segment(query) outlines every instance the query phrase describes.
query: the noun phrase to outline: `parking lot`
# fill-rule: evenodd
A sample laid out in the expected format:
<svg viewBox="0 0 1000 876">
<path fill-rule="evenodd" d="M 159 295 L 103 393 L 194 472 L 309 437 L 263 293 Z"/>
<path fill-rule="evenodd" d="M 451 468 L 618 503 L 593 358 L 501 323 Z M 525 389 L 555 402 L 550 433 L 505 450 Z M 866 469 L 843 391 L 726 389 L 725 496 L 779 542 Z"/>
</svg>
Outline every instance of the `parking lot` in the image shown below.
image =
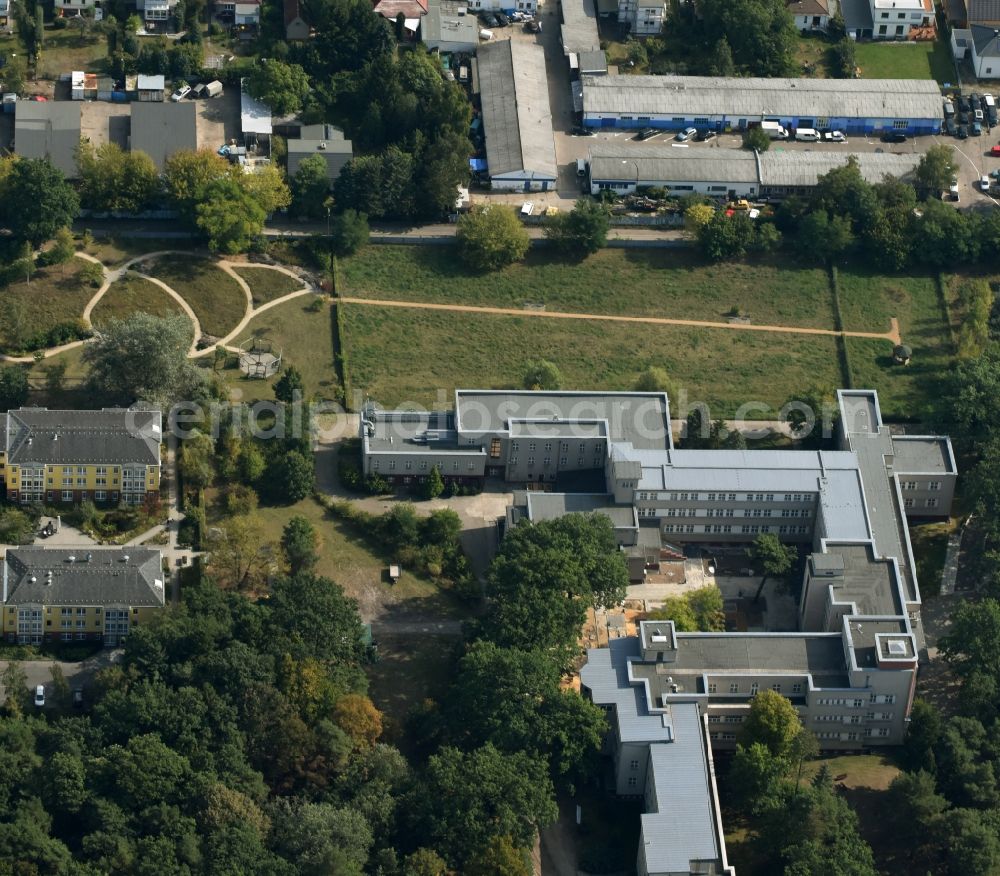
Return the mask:
<svg viewBox="0 0 1000 876">
<path fill-rule="evenodd" d="M 959 167 L 958 174 L 960 200 L 958 206 L 962 208 L 1000 205 L 1000 201 L 980 191 L 978 183 L 981 176 L 1000 169 L 1000 157 L 988 155 L 990 149 L 1000 138 L 1000 126 L 985 132 L 981 136 L 962 141 L 945 135 L 915 137 L 902 144 L 883 143 L 877 136 L 851 135 L 846 143 L 813 143 L 790 141 L 774 141 L 771 150 L 842 152 L 846 156 L 853 153 L 874 152 L 889 152 L 899 154 L 923 153 L 932 145 L 946 145 L 955 149 L 955 160 Z M 683 143 L 677 142 L 673 131 L 658 133 L 640 142 L 635 139 L 636 131 L 598 131 L 592 136 L 575 136 L 568 132 L 556 135 L 557 160 L 560 166 L 560 185 L 563 181 L 562 171 L 573 173 L 573 187 L 577 192 L 580 186 L 575 177 L 575 163 L 577 158 L 586 158 L 593 144 L 611 141 L 619 145 L 666 145 L 678 149 L 696 149 L 742 148 L 742 136 L 734 133 L 724 133 L 706 142 L 691 141 Z"/>
</svg>

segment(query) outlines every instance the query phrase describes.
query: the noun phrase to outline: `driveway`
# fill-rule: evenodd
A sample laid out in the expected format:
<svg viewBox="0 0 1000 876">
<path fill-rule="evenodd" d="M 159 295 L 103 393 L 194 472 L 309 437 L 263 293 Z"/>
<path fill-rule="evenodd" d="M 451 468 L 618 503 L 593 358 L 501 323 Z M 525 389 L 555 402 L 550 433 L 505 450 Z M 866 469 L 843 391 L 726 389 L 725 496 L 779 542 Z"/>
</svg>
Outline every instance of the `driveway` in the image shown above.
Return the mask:
<svg viewBox="0 0 1000 876">
<path fill-rule="evenodd" d="M 77 687 L 86 687 L 92 680 L 96 672 L 117 662 L 123 653 L 122 649 L 102 650 L 83 662 L 64 662 L 52 660 L 40 660 L 15 661 L 25 671 L 28 689 L 32 690 L 40 684 L 45 686 L 47 692 L 51 691 L 51 670 L 53 666 L 59 666 L 71 689 Z M 11 661 L 0 661 L 0 676 L 6 670 Z M 6 697 L 6 693 L 0 681 L 0 701 Z"/>
</svg>

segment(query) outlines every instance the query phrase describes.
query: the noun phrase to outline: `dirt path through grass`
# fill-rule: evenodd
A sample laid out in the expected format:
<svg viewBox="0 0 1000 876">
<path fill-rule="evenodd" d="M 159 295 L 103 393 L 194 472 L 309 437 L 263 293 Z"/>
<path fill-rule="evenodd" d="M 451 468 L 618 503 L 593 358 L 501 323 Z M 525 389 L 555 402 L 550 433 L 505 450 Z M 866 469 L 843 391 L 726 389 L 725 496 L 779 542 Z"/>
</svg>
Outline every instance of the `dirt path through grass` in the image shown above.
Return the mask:
<svg viewBox="0 0 1000 876">
<path fill-rule="evenodd" d="M 890 318 L 890 330 L 885 333 L 851 331 L 772 325 L 759 325 L 737 322 L 724 322 L 658 317 L 591 314 L 452 304 L 447 304 L 350 297 L 338 297 L 339 302 L 361 305 L 497 315 L 558 319 L 595 320 L 600 321 L 724 329 L 763 332 L 852 337 L 887 340 L 896 345 L 901 343 L 898 321 L 894 318 Z"/>
</svg>

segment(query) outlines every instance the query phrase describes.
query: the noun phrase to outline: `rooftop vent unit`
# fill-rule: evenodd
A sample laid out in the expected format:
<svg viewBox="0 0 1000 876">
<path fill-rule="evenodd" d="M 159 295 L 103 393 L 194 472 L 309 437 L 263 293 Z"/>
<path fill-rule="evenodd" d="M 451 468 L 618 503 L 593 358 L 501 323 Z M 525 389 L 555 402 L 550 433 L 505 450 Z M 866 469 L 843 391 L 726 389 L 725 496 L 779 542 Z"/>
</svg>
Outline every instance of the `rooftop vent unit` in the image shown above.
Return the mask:
<svg viewBox="0 0 1000 876">
<path fill-rule="evenodd" d="M 889 655 L 895 657 L 905 657 L 908 651 L 907 642 L 904 640 L 893 639 L 888 641 L 887 648 Z"/>
<path fill-rule="evenodd" d="M 320 143 L 319 143 L 317 148 L 322 151 L 327 149 L 327 145 L 326 142 L 322 142 Z"/>
<path fill-rule="evenodd" d="M 74 555 L 69 555 L 67 558 L 67 562 L 71 563 L 75 563 L 76 561 L 76 556 Z"/>
</svg>

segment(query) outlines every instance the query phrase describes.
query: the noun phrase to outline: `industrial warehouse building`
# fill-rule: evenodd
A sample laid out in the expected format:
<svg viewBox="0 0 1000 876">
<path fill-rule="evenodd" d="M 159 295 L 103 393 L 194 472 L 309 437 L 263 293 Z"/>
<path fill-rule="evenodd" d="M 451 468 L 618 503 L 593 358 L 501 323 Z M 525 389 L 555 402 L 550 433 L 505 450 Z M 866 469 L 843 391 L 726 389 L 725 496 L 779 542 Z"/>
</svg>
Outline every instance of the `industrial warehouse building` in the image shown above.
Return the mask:
<svg viewBox="0 0 1000 876">
<path fill-rule="evenodd" d="M 545 65 L 544 48 L 540 45 L 510 40 L 485 43 L 478 52 L 480 90 L 488 169 L 493 190 L 545 191 L 555 187 L 558 175 Z"/>
<path fill-rule="evenodd" d="M 776 121 L 787 127 L 832 128 L 851 133 L 894 131 L 912 135 L 940 133 L 942 118 L 941 92 L 935 81 L 882 79 L 862 80 L 782 79 L 662 76 L 582 76 L 583 122 L 587 127 L 633 129 L 649 127 L 676 130 L 692 126 L 700 129 L 741 130 L 764 121 Z"/>
<path fill-rule="evenodd" d="M 668 145 L 643 145 L 608 142 L 594 145 L 590 150 L 590 182 L 593 195 L 605 189 L 624 194 L 643 187 L 663 188 L 675 194 L 695 193 L 724 198 L 751 198 L 778 197 L 807 192 L 815 187 L 820 176 L 835 168 L 844 166 L 851 153 L 833 150 L 821 151 L 790 150 L 760 153 L 737 149 L 678 149 Z M 862 177 L 871 184 L 879 182 L 887 175 L 907 181 L 912 175 L 921 157 L 917 154 L 859 153 L 853 156 L 857 159 Z"/>
</svg>

